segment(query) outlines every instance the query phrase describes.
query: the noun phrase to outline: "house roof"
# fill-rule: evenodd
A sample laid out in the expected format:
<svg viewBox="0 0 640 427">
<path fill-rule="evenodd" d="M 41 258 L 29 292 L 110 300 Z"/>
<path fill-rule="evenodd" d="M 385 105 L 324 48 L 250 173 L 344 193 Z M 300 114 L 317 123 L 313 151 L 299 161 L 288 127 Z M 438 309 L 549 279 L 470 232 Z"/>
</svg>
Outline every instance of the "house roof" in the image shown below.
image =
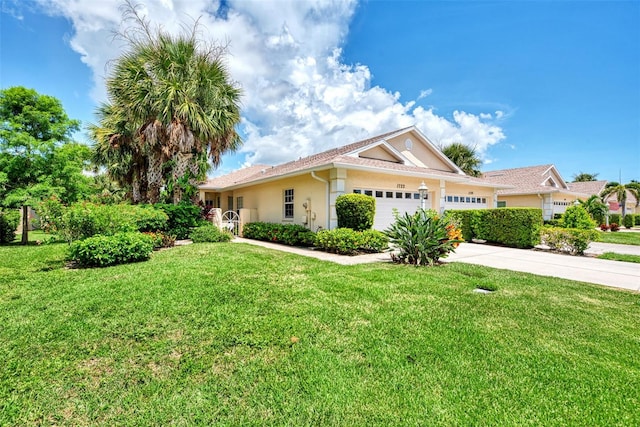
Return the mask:
<svg viewBox="0 0 640 427">
<path fill-rule="evenodd" d="M 271 180 L 286 176 L 298 175 L 302 173 L 338 167 L 344 167 L 355 169 L 375 170 L 382 173 L 396 173 L 419 176 L 427 178 L 445 179 L 449 181 L 464 182 L 490 187 L 495 187 L 496 183 L 485 180 L 467 176 L 413 126 L 378 135 L 370 138 L 332 149 L 293 161 L 275 166 L 266 166 L 262 165 L 241 169 L 228 175 L 210 179 L 199 188 L 209 190 L 230 189 L 252 183 Z M 362 157 L 357 156 L 358 151 L 382 144 L 386 140 L 411 131 L 415 132 L 434 150 L 434 154 L 440 157 L 444 163 L 451 166 L 451 171 L 446 171 L 397 162 L 393 162 Z M 387 146 L 390 151 L 394 151 L 393 147 Z M 498 187 L 508 187 L 508 185 L 498 185 Z"/>
<path fill-rule="evenodd" d="M 483 178 L 492 182 L 511 185 L 513 188 L 497 190 L 499 195 L 510 195 L 543 194 L 561 192 L 570 193 L 574 193 L 563 179 L 553 164 L 547 164 L 534 166 L 491 171 L 482 174 Z"/>
<path fill-rule="evenodd" d="M 598 181 L 574 182 L 568 184 L 570 189 L 575 192 L 584 194 L 588 196 L 595 195 L 599 195 L 604 188 L 607 182 L 606 180 L 602 180 Z"/>
</svg>

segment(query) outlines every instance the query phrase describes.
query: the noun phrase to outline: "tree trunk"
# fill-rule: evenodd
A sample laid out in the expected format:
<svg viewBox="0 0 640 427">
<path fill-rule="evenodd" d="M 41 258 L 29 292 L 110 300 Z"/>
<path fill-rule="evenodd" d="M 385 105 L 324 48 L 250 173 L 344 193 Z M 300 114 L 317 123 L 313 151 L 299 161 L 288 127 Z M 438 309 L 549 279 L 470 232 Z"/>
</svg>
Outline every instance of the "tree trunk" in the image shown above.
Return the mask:
<svg viewBox="0 0 640 427">
<path fill-rule="evenodd" d="M 22 236 L 21 243 L 22 245 L 26 245 L 28 244 L 28 240 L 29 214 L 29 208 L 27 205 L 23 205 L 22 210 Z"/>
</svg>

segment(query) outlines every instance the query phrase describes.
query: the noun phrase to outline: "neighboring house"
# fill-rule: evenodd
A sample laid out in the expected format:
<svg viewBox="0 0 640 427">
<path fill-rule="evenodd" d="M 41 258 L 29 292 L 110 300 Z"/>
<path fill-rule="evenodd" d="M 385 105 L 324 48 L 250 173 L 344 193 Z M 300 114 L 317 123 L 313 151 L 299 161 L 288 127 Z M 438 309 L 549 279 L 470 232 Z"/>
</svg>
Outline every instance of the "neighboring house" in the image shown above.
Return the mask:
<svg viewBox="0 0 640 427">
<path fill-rule="evenodd" d="M 626 193 L 627 197 L 626 202 L 626 214 L 635 214 L 640 212 L 640 208 L 637 206 L 637 200 L 631 192 L 627 191 Z M 615 213 L 622 214 L 621 204 L 618 202 L 616 194 L 612 194 L 606 198 L 605 202 L 609 205 L 609 213 Z"/>
<path fill-rule="evenodd" d="M 376 200 L 375 229 L 384 230 L 394 221 L 394 209 L 401 213 L 414 212 L 422 203 L 418 189 L 423 181 L 428 188 L 425 206 L 441 212 L 447 209 L 491 208 L 496 206 L 498 189 L 506 189 L 509 185 L 467 176 L 414 126 L 384 134 L 276 166 L 259 165 L 239 170 L 227 175 L 211 179 L 199 186 L 201 200 L 208 206 L 227 211 L 237 211 L 240 215 L 240 223 L 255 221 L 302 224 L 315 231 L 320 228 L 331 229 L 338 227 L 334 201 L 340 194 L 359 193 L 373 196 Z"/>
<path fill-rule="evenodd" d="M 554 219 L 554 215 L 563 214 L 567 207 L 575 203 L 577 199 L 583 200 L 594 194 L 599 194 L 606 181 L 599 181 L 588 183 L 567 183 L 553 164 L 492 171 L 483 174 L 483 178 L 497 183 L 510 185 L 512 188 L 498 190 L 498 207 L 527 207 L 542 208 L 544 220 Z"/>
</svg>

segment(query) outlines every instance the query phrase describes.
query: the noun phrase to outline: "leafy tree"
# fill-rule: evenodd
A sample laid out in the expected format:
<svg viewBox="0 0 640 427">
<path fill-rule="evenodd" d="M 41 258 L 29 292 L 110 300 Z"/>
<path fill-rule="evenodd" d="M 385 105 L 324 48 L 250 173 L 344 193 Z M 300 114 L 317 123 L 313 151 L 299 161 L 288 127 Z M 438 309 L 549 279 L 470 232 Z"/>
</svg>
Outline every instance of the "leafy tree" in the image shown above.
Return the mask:
<svg viewBox="0 0 640 427">
<path fill-rule="evenodd" d="M 626 209 L 627 195 L 630 194 L 636 199 L 636 208 L 640 203 L 640 183 L 635 182 L 631 182 L 625 185 L 614 182 L 608 182 L 600 195 L 605 202 L 609 196 L 614 195 L 621 206 L 623 218 L 626 214 Z"/>
<path fill-rule="evenodd" d="M 597 173 L 589 173 L 579 172 L 578 174 L 574 174 L 573 177 L 573 182 L 585 182 L 596 181 L 599 174 Z"/>
<path fill-rule="evenodd" d="M 99 124 L 90 128 L 95 142 L 95 158 L 103 164 L 112 178 L 131 188 L 131 197 L 134 202 L 158 202 L 163 187 L 170 190 L 173 203 L 177 203 L 191 194 L 199 181 L 205 177 L 209 159 L 217 167 L 224 152 L 236 150 L 242 142 L 234 127 L 240 122 L 239 103 L 241 91 L 230 78 L 224 64 L 225 47 L 208 44 L 197 38 L 197 24 L 190 32 L 174 37 L 159 28 L 154 30 L 147 21 L 140 17 L 135 6 L 128 2 L 125 7 L 125 18 L 133 22 L 133 26 L 119 35 L 129 44 L 129 51 L 115 61 L 113 70 L 106 82 L 109 102 L 98 109 Z"/>
<path fill-rule="evenodd" d="M 28 238 L 28 207 L 45 197 L 56 194 L 68 202 L 78 200 L 88 190 L 87 183 L 91 180 L 81 173 L 87 164 L 90 152 L 88 148 L 80 144 L 68 142 L 71 134 L 79 128 L 79 122 L 68 117 L 59 100 L 50 96 L 39 94 L 35 90 L 22 87 L 13 87 L 0 91 L 0 202 L 4 206 L 14 208 L 22 206 L 23 214 L 23 226 L 22 243 L 26 245 Z"/>
<path fill-rule="evenodd" d="M 442 152 L 454 163 L 468 175 L 476 177 L 482 176 L 479 168 L 482 163 L 481 159 L 479 158 L 475 149 L 462 143 L 452 143 L 442 149 Z"/>
</svg>

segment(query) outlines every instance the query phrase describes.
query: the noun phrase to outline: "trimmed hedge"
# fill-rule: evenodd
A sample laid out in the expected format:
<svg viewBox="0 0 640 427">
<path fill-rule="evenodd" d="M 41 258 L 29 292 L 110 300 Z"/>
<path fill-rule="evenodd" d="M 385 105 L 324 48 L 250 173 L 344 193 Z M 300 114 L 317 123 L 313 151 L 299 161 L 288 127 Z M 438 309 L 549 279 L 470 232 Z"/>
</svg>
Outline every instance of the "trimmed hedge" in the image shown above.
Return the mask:
<svg viewBox="0 0 640 427">
<path fill-rule="evenodd" d="M 588 211 L 581 205 L 571 206 L 567 207 L 566 212 L 562 215 L 559 226 L 566 228 L 573 228 L 589 230 L 596 227 L 596 223 L 591 217 Z"/>
<path fill-rule="evenodd" d="M 610 214 L 609 217 L 609 223 L 611 224 L 615 223 L 616 224 L 621 224 L 622 219 L 620 214 Z"/>
<path fill-rule="evenodd" d="M 74 261 L 81 267 L 103 267 L 120 264 L 142 261 L 149 259 L 154 247 L 154 239 L 147 235 L 137 232 L 125 232 L 108 236 L 102 235 L 98 235 L 74 242 L 69 247 L 68 260 Z"/>
<path fill-rule="evenodd" d="M 529 248 L 539 244 L 540 229 L 543 224 L 542 209 L 528 208 L 498 208 L 496 209 L 470 210 L 450 210 L 445 212 L 458 220 L 461 225 L 462 233 L 464 240 L 481 239 L 491 242 L 519 248 Z"/>
<path fill-rule="evenodd" d="M 15 233 L 19 224 L 20 216 L 19 212 L 16 210 L 0 210 L 0 244 L 10 243 L 10 242 L 14 241 L 16 237 Z"/>
<path fill-rule="evenodd" d="M 322 250 L 343 255 L 355 255 L 359 253 L 366 252 L 374 253 L 377 252 L 383 252 L 388 246 L 389 239 L 384 233 L 374 230 L 356 231 L 349 228 L 339 228 L 331 230 L 321 230 L 316 234 L 315 245 Z"/>
<path fill-rule="evenodd" d="M 338 223 L 338 228 L 349 228 L 358 231 L 363 231 L 371 229 L 373 225 L 375 214 L 375 198 L 361 194 L 344 194 L 337 197 L 335 206 Z"/>
<path fill-rule="evenodd" d="M 191 231 L 189 236 L 191 240 L 195 243 L 214 242 L 229 242 L 233 238 L 232 234 L 228 232 L 222 231 L 215 226 L 211 225 L 204 226 L 198 227 Z"/>
<path fill-rule="evenodd" d="M 258 222 L 244 224 L 243 231 L 243 236 L 250 239 L 280 243 L 292 246 L 313 246 L 315 239 L 315 233 L 300 225 L 294 224 L 285 224 Z"/>
<path fill-rule="evenodd" d="M 541 243 L 553 250 L 569 253 L 573 255 L 582 255 L 592 241 L 597 241 L 599 236 L 598 231 L 594 229 L 562 228 L 558 227 L 542 227 L 540 237 Z"/>
<path fill-rule="evenodd" d="M 627 214 L 623 219 L 623 226 L 628 229 L 634 227 L 635 223 L 635 219 L 633 214 Z"/>
</svg>

